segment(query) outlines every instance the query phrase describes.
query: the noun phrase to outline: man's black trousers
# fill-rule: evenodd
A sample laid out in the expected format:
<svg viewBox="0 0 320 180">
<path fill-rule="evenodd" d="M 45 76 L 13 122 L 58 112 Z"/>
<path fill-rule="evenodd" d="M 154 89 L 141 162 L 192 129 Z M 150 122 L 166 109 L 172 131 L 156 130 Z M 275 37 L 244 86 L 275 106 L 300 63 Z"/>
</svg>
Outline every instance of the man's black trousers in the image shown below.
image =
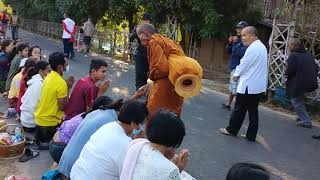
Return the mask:
<svg viewBox="0 0 320 180">
<path fill-rule="evenodd" d="M 243 123 L 247 110 L 249 113 L 249 125 L 246 136 L 248 140 L 255 141 L 258 129 L 258 124 L 259 120 L 258 113 L 258 109 L 259 101 L 261 94 L 248 94 L 246 90 L 246 93 L 244 94 L 237 93 L 236 98 L 235 106 L 233 111 L 229 122 L 229 126 L 227 127 L 227 131 L 232 134 L 236 136 L 238 133 Z"/>
</svg>

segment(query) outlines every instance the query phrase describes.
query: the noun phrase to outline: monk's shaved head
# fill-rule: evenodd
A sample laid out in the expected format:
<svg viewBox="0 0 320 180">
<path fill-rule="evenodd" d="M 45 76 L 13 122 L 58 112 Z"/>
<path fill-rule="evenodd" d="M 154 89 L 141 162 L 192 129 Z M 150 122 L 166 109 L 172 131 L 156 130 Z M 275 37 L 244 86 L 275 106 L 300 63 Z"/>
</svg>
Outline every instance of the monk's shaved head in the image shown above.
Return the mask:
<svg viewBox="0 0 320 180">
<path fill-rule="evenodd" d="M 253 26 L 249 26 L 245 28 L 244 27 L 243 31 L 249 33 L 247 34 L 253 35 L 257 37 L 258 35 L 257 29 Z"/>
<path fill-rule="evenodd" d="M 139 35 L 144 32 L 147 31 L 151 34 L 155 34 L 156 32 L 156 31 L 155 27 L 151 24 L 146 23 L 146 24 L 141 25 L 138 30 L 138 35 Z"/>
</svg>

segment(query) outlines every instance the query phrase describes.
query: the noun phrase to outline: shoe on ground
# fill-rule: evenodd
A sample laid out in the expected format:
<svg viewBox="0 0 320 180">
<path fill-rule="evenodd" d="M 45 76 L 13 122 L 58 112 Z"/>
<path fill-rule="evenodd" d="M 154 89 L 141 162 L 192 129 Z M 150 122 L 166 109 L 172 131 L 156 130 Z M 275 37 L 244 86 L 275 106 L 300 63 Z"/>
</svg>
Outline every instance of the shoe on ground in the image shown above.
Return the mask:
<svg viewBox="0 0 320 180">
<path fill-rule="evenodd" d="M 236 136 L 234 135 L 229 132 L 228 132 L 226 128 L 220 128 L 219 130 L 221 134 L 231 136 Z"/>
<path fill-rule="evenodd" d="M 315 139 L 316 139 L 320 140 L 320 134 L 316 135 L 313 135 L 312 138 Z"/>
<path fill-rule="evenodd" d="M 248 141 L 253 142 L 255 142 L 255 140 L 249 139 L 245 134 L 241 134 L 241 137 Z"/>
<path fill-rule="evenodd" d="M 222 108 L 227 110 L 231 111 L 231 106 L 224 104 L 222 104 Z"/>
<path fill-rule="evenodd" d="M 310 125 L 303 123 L 305 122 L 299 121 L 295 123 L 297 124 L 296 125 L 300 127 L 311 129 L 312 127 L 311 123 Z"/>
</svg>

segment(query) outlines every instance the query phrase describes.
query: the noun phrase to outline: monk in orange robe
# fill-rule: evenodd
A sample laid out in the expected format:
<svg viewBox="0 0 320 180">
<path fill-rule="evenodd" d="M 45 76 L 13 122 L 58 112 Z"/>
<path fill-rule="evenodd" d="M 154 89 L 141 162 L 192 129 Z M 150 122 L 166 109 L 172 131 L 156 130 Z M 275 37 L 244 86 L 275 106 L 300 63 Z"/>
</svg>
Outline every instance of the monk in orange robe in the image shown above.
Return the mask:
<svg viewBox="0 0 320 180">
<path fill-rule="evenodd" d="M 179 96 L 175 91 L 174 86 L 168 78 L 169 72 L 169 66 L 168 59 L 169 55 L 173 54 L 178 55 L 185 55 L 182 49 L 177 43 L 170 39 L 160 35 L 156 33 L 156 30 L 153 25 L 149 24 L 145 24 L 140 27 L 138 31 L 138 35 L 140 39 L 142 45 L 147 46 L 149 66 L 148 78 L 154 82 L 150 88 L 147 100 L 147 106 L 149 113 L 150 118 L 151 116 L 162 108 L 167 109 L 175 113 L 180 117 L 183 101 L 183 97 Z M 146 91 L 148 85 L 139 89 Z M 146 123 L 147 125 L 148 121 L 147 119 Z"/>
</svg>

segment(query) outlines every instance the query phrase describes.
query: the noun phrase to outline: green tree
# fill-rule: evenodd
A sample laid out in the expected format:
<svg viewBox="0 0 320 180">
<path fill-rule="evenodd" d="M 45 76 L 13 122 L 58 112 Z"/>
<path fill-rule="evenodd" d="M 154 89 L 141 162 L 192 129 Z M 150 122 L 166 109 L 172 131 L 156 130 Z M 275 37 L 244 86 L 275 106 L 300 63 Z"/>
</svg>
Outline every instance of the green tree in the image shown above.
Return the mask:
<svg viewBox="0 0 320 180">
<path fill-rule="evenodd" d="M 79 0 L 71 0 L 67 1 L 63 0 L 55 0 L 60 3 L 59 10 L 60 12 L 67 11 L 73 18 L 76 22 L 84 22 L 89 16 L 96 24 L 100 19 L 103 24 L 110 24 L 128 26 L 131 31 L 137 22 L 135 19 L 137 13 L 141 10 L 141 6 L 139 6 L 139 1 L 135 0 L 84 0 L 80 2 Z M 129 23 L 124 23 L 125 20 Z"/>
<path fill-rule="evenodd" d="M 157 23 L 165 23 L 167 15 L 177 17 L 182 26 L 185 30 L 189 32 L 193 32 L 196 36 L 201 37 L 226 37 L 233 28 L 235 23 L 241 20 L 247 20 L 251 24 L 257 23 L 261 16 L 260 16 L 258 12 L 249 8 L 249 0 L 228 0 L 228 3 L 224 0 L 201 0 L 203 1 L 195 0 L 141 0 L 141 2 L 145 7 L 147 12 L 151 14 L 156 24 Z"/>
</svg>

